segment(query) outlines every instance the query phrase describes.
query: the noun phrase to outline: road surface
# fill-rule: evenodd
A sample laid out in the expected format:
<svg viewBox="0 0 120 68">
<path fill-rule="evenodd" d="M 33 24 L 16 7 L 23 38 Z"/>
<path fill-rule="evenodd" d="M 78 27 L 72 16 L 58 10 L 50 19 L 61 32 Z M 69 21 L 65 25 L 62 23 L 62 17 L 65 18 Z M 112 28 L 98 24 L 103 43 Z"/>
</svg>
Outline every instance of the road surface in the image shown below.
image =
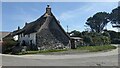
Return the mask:
<svg viewBox="0 0 120 68">
<path fill-rule="evenodd" d="M 119 48 L 108 52 L 103 52 L 89 53 L 74 55 L 28 55 L 22 56 L 6 55 L 2 55 L 2 65 L 5 66 L 118 66 L 118 50 Z"/>
</svg>

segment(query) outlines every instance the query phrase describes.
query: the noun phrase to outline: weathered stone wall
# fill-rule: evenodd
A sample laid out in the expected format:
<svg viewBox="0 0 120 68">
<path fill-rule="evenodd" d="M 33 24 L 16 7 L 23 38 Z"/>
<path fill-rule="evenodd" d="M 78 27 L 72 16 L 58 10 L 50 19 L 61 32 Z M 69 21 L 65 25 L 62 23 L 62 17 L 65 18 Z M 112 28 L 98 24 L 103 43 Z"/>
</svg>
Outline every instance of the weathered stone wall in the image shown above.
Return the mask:
<svg viewBox="0 0 120 68">
<path fill-rule="evenodd" d="M 37 37 L 36 39 L 37 43 L 36 41 L 37 45 L 38 46 L 42 49 L 59 49 L 68 48 L 69 46 L 69 39 L 64 33 L 58 25 L 54 19 L 51 20 L 53 21 L 48 23 L 47 21 L 47 26 L 46 27 L 48 28 L 44 28 L 39 31 L 36 36 Z"/>
</svg>

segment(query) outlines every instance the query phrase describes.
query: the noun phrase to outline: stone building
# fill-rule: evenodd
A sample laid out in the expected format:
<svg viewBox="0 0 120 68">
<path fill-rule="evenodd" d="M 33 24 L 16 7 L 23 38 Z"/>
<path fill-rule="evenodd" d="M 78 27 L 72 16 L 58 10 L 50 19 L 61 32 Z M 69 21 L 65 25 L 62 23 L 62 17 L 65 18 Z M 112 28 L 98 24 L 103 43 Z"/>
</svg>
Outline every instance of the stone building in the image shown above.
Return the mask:
<svg viewBox="0 0 120 68">
<path fill-rule="evenodd" d="M 83 45 L 83 39 L 79 37 L 70 37 L 71 39 L 71 49 L 75 49 L 81 45 Z"/>
<path fill-rule="evenodd" d="M 46 11 L 41 17 L 34 21 L 29 23 L 25 23 L 25 25 L 21 30 L 18 26 L 18 30 L 15 31 L 11 33 L 11 34 L 15 36 L 15 38 L 18 37 L 18 41 L 20 42 L 20 45 L 25 46 L 27 46 L 31 48 L 37 47 L 37 48 L 42 50 L 43 49 L 57 49 L 70 48 L 71 44 L 70 46 L 70 38 L 61 26 L 60 23 L 55 17 L 51 11 L 51 9 L 49 5 L 47 5 L 46 10 Z"/>
</svg>

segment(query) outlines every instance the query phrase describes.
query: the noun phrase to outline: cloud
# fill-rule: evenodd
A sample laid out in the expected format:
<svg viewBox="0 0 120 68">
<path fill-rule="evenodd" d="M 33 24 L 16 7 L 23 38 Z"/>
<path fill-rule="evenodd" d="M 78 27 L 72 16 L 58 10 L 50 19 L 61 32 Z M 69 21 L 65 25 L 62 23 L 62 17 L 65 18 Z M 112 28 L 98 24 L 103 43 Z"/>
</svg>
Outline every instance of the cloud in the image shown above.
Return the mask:
<svg viewBox="0 0 120 68">
<path fill-rule="evenodd" d="M 63 13 L 60 13 L 62 14 L 58 17 L 60 20 L 64 20 L 65 21 L 79 16 L 82 15 L 82 14 L 87 12 L 93 9 L 93 7 L 89 6 L 82 6 L 82 7 L 72 10 L 67 11 Z"/>
<path fill-rule="evenodd" d="M 22 28 L 25 24 L 26 22 L 29 23 L 36 20 L 37 17 L 33 14 L 31 12 L 27 12 L 30 10 L 25 11 L 27 10 L 23 8 L 18 8 L 20 9 L 16 8 L 16 13 L 11 16 L 11 21 L 15 21 L 11 23 L 15 24 L 13 25 L 16 26 L 20 26 Z M 13 27 L 13 29 L 16 29 L 16 27 Z M 32 11 L 32 10 L 31 9 L 31 11 Z M 18 13 L 18 11 L 19 11 L 19 12 Z M 12 25 L 11 24 L 11 26 L 12 26 Z"/>
<path fill-rule="evenodd" d="M 69 25 L 70 28 L 68 29 L 72 30 L 76 29 L 77 30 L 83 31 L 84 29 L 84 25 L 88 17 L 89 18 L 91 15 L 92 17 L 95 13 L 99 12 L 103 12 L 103 11 L 107 12 L 111 12 L 111 10 L 117 6 L 117 3 L 110 3 L 106 2 L 108 3 L 86 3 L 86 4 L 72 10 L 64 11 L 63 14 L 62 12 L 60 16 L 58 16 L 58 19 L 61 19 L 59 20 L 66 23 L 63 24 L 68 25 Z M 112 26 L 108 26 L 108 29 L 111 30 L 117 31 L 117 29 L 115 28 L 110 27 Z"/>
<path fill-rule="evenodd" d="M 26 9 L 20 8 L 16 10 L 20 11 L 17 13 L 19 14 L 15 14 L 13 17 L 14 20 L 22 21 L 27 22 L 32 22 L 30 21 L 36 19 L 34 17 L 36 16 L 29 14 L 31 13 L 27 13 L 29 12 L 25 10 Z M 30 10 L 37 12 L 37 10 L 33 9 Z"/>
<path fill-rule="evenodd" d="M 61 14 L 58 18 L 61 20 L 65 20 L 64 21 L 72 19 L 76 17 L 85 16 L 85 15 L 88 16 L 89 17 L 98 12 L 104 12 L 106 9 L 107 11 L 106 12 L 111 12 L 112 8 L 110 11 L 111 6 L 112 7 L 115 8 L 117 5 L 117 3 L 109 3 L 111 2 L 107 3 L 109 2 L 99 3 L 98 2 L 96 3 L 92 2 L 94 3 L 86 3 L 86 4 L 81 6 L 78 8 L 71 10 L 66 11 L 62 13 Z M 114 6 L 115 7 L 113 7 L 113 6 Z M 104 7 L 104 8 L 103 9 L 103 7 Z M 87 15 L 87 14 L 88 14 L 89 15 Z"/>
<path fill-rule="evenodd" d="M 118 32 L 118 28 L 113 28 L 111 24 L 109 22 L 106 27 L 107 27 L 107 30 L 110 30 Z"/>
</svg>

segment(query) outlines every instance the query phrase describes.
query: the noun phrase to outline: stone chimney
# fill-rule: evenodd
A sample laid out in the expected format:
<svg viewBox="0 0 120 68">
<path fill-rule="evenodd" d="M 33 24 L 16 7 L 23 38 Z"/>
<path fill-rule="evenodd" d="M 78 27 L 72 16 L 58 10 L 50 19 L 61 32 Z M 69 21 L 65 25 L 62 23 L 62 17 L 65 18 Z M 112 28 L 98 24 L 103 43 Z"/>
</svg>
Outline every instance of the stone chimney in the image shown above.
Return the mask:
<svg viewBox="0 0 120 68">
<path fill-rule="evenodd" d="M 25 26 L 28 24 L 26 21 Z"/>
<path fill-rule="evenodd" d="M 18 25 L 18 30 L 20 30 L 20 27 Z"/>
<path fill-rule="evenodd" d="M 50 5 L 47 5 L 46 9 L 46 13 L 49 15 L 51 15 L 51 10 Z"/>
</svg>

